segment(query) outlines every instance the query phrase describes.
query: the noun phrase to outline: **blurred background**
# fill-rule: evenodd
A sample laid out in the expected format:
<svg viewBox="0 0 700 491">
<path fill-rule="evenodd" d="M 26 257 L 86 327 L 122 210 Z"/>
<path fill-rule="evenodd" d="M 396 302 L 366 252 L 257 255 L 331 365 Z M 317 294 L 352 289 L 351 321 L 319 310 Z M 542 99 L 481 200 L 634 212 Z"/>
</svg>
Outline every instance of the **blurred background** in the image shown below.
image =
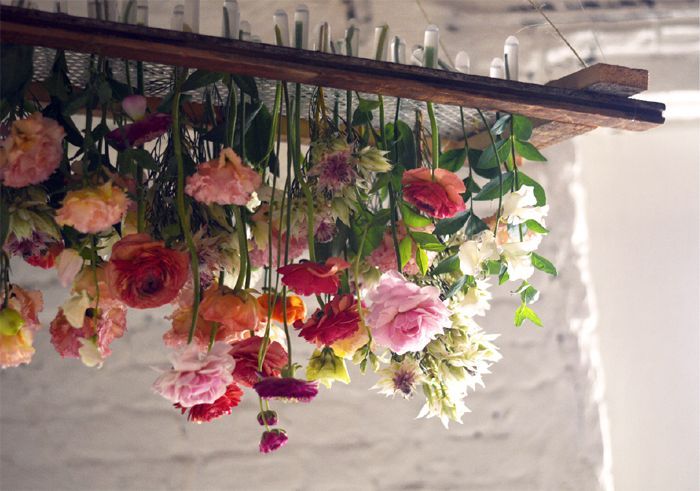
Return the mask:
<svg viewBox="0 0 700 491">
<path fill-rule="evenodd" d="M 486 386 L 467 398 L 472 413 L 446 431 L 437 420 L 413 420 L 420 407 L 419 401 L 388 400 L 369 390 L 375 378 L 352 371 L 353 384 L 323 391 L 312 404 L 279 406 L 282 424 L 290 436 L 290 445 L 273 455 L 258 455 L 257 401 L 249 395 L 231 416 L 202 426 L 189 424 L 163 400 L 149 391 L 156 374 L 150 367 L 167 362 L 160 338 L 167 327 L 166 311 L 130 312 L 128 335 L 114 343 L 114 353 L 101 370 L 86 369 L 76 360 L 62 361 L 49 344 L 48 328 L 37 336 L 37 352 L 32 365 L 0 372 L 0 488 L 10 490 L 77 489 L 395 489 L 692 491 L 700 488 L 699 252 L 700 202 L 700 32 L 697 0 L 548 0 L 542 7 L 589 65 L 601 61 L 650 71 L 650 91 L 638 97 L 667 103 L 666 125 L 642 134 L 601 129 L 545 150 L 548 164 L 528 164 L 528 171 L 546 187 L 551 208 L 543 254 L 555 261 L 561 275 L 553 279 L 539 273 L 533 280 L 543 294 L 537 309 L 546 327 L 512 327 L 515 298 L 497 297 L 483 328 L 502 335 L 497 341 L 504 357 L 485 378 Z M 580 69 L 576 58 L 526 0 L 307 0 L 313 25 L 326 19 L 338 38 L 352 17 L 361 31 L 361 55 L 369 56 L 374 26 L 385 22 L 410 45 L 420 43 L 427 23 L 439 25 L 448 61 L 463 49 L 471 55 L 472 73 L 487 75 L 492 57 L 501 56 L 504 38 L 514 33 L 520 40 L 521 80 L 543 83 Z M 52 275 L 16 263 L 15 282 L 45 291 L 45 327 L 67 295 Z M 271 14 L 280 7 L 291 13 L 297 4 L 288 0 L 238 0 L 242 15 L 264 42 L 272 40 Z M 200 32 L 219 36 L 221 25 L 221 0 L 201 0 Z M 169 27 L 174 1 L 149 0 L 152 27 Z M 69 13 L 84 16 L 86 1 L 69 0 Z M 40 8 L 50 9 L 51 2 L 35 1 Z"/>
</svg>

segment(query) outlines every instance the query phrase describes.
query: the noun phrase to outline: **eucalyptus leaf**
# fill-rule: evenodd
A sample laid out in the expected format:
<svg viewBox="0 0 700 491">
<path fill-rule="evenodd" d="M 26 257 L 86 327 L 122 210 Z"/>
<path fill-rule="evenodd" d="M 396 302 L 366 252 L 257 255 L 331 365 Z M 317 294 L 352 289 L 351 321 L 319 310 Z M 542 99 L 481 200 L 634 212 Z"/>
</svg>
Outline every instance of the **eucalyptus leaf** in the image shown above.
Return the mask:
<svg viewBox="0 0 700 491">
<path fill-rule="evenodd" d="M 536 206 L 544 206 L 547 202 L 546 198 L 546 194 L 543 186 L 533 179 L 519 170 L 518 175 L 518 182 L 519 186 L 526 185 L 534 187 L 534 195 L 536 199 Z"/>
<path fill-rule="evenodd" d="M 452 284 L 445 294 L 445 298 L 446 300 L 450 298 L 464 287 L 469 277 L 470 276 L 464 275 L 457 280 L 454 284 Z"/>
<path fill-rule="evenodd" d="M 422 249 L 439 252 L 444 250 L 446 247 L 439 240 L 435 235 L 423 232 L 410 232 L 410 235 Z"/>
<path fill-rule="evenodd" d="M 525 222 L 526 227 L 533 232 L 541 234 L 545 234 L 549 233 L 549 230 L 535 220 L 531 219 L 530 219 L 526 221 Z"/>
<path fill-rule="evenodd" d="M 511 116 L 507 114 L 500 117 L 493 125 L 490 130 L 492 134 L 497 136 L 503 134 L 505 130 L 509 127 Z"/>
<path fill-rule="evenodd" d="M 522 325 L 525 320 L 529 320 L 541 328 L 543 326 L 542 322 L 535 312 L 523 302 L 518 308 L 515 313 L 514 324 L 518 327 L 522 326 Z"/>
<path fill-rule="evenodd" d="M 440 168 L 448 170 L 452 172 L 456 172 L 462 168 L 466 160 L 467 154 L 466 148 L 455 148 L 441 154 L 439 160 L 440 164 Z"/>
<path fill-rule="evenodd" d="M 523 142 L 529 140 L 532 134 L 533 126 L 531 121 L 526 117 L 519 115 L 513 115 L 513 133 L 515 137 L 519 140 Z"/>
<path fill-rule="evenodd" d="M 551 275 L 556 276 L 558 273 L 555 266 L 547 259 L 543 257 L 532 251 L 531 256 L 532 265 L 537 269 Z"/>
<path fill-rule="evenodd" d="M 493 145 L 489 145 L 481 154 L 478 161 L 474 167 L 480 169 L 498 168 L 500 160 L 501 163 L 506 161 L 511 151 L 511 140 L 509 139 L 497 141 L 495 145 L 496 151 Z M 499 158 L 495 158 L 497 154 Z"/>
<path fill-rule="evenodd" d="M 213 72 L 199 69 L 190 74 L 181 87 L 182 92 L 192 91 L 217 82 L 221 80 L 225 75 L 222 73 Z"/>
<path fill-rule="evenodd" d="M 460 264 L 458 254 L 453 255 L 448 257 L 437 264 L 433 269 L 431 273 L 434 275 L 440 275 L 442 274 L 460 272 Z"/>
<path fill-rule="evenodd" d="M 403 221 L 408 227 L 417 228 L 422 228 L 427 226 L 432 223 L 430 219 L 421 215 L 415 211 L 409 206 L 405 202 L 400 204 L 401 215 Z"/>
<path fill-rule="evenodd" d="M 481 191 L 472 198 L 477 201 L 484 201 L 497 199 L 510 191 L 514 176 L 512 172 L 506 172 L 501 175 L 501 180 L 497 177 L 493 179 L 483 186 Z"/>
<path fill-rule="evenodd" d="M 407 169 L 415 168 L 417 164 L 416 147 L 414 136 L 410 126 L 399 120 L 396 126 L 398 130 L 397 138 L 393 143 L 395 150 L 397 163 Z M 393 123 L 388 123 L 385 128 L 385 133 L 392 141 L 395 133 Z"/>
<path fill-rule="evenodd" d="M 463 211 L 452 217 L 443 219 L 437 222 L 435 227 L 434 234 L 441 236 L 451 235 L 457 233 L 467 222 L 470 216 L 469 211 Z"/>
<path fill-rule="evenodd" d="M 425 275 L 427 271 L 429 266 L 429 262 L 427 254 L 423 248 L 418 247 L 416 253 L 416 262 L 422 275 Z"/>
<path fill-rule="evenodd" d="M 515 138 L 515 149 L 516 153 L 520 155 L 524 158 L 528 160 L 535 161 L 545 161 L 547 160 L 537 149 L 534 145 L 526 141 L 521 141 Z"/>
<path fill-rule="evenodd" d="M 401 265 L 402 270 L 411 258 L 412 248 L 413 243 L 411 237 L 404 237 L 399 244 L 399 249 Z"/>
</svg>

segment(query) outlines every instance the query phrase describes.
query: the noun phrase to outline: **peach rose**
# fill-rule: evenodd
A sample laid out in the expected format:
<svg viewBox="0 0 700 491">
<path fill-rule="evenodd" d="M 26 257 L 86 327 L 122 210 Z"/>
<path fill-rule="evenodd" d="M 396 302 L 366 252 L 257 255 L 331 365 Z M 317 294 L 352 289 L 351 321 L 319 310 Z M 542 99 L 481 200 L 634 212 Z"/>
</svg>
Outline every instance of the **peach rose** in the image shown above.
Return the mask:
<svg viewBox="0 0 700 491">
<path fill-rule="evenodd" d="M 253 296 L 245 291 L 234 293 L 232 289 L 226 287 L 222 289 L 214 286 L 205 292 L 203 300 L 200 306 L 200 311 L 202 318 L 210 322 L 219 323 L 219 328 L 229 332 L 238 332 L 257 329 L 259 323 L 265 316 L 263 310 Z"/>
<path fill-rule="evenodd" d="M 239 156 L 230 148 L 225 148 L 217 159 L 200 164 L 195 174 L 188 177 L 185 192 L 196 200 L 206 204 L 236 205 L 244 206 L 251 200 L 253 193 L 262 184 L 262 178 L 257 172 L 244 164 Z"/>
<path fill-rule="evenodd" d="M 125 215 L 130 202 L 125 192 L 108 181 L 104 185 L 67 192 L 61 207 L 56 214 L 56 222 L 60 225 L 68 225 L 83 233 L 97 233 L 105 231 L 115 224 L 120 222 Z"/>
<path fill-rule="evenodd" d="M 0 146 L 0 178 L 5 186 L 18 188 L 43 182 L 57 169 L 63 155 L 63 140 L 65 133 L 62 127 L 54 120 L 43 117 L 41 113 L 37 112 L 25 119 L 14 121 L 12 125 L 10 135 Z"/>
</svg>

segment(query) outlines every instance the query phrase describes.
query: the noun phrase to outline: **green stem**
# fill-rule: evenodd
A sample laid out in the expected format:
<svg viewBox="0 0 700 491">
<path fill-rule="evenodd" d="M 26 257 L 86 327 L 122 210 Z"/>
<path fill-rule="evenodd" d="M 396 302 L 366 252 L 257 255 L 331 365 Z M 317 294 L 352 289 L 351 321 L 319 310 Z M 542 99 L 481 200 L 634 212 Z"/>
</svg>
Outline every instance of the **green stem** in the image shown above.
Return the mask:
<svg viewBox="0 0 700 491">
<path fill-rule="evenodd" d="M 501 162 L 498 153 L 495 140 L 484 115 L 480 109 L 476 109 L 479 115 L 489 136 L 494 153 L 497 161 L 499 177 L 499 196 L 498 207 L 494 229 L 494 235 L 497 239 L 502 205 L 503 191 L 503 178 L 501 170 Z"/>
<path fill-rule="evenodd" d="M 172 127 L 173 149 L 177 166 L 177 179 L 176 202 L 180 224 L 186 244 L 190 254 L 191 269 L 193 282 L 194 298 L 192 309 L 192 317 L 191 324 L 188 336 L 188 345 L 192 342 L 197 323 L 201 293 L 199 271 L 199 261 L 196 248 L 193 239 L 188 216 L 186 211 L 184 189 L 185 180 L 182 150 L 180 118 L 181 79 L 176 69 L 174 94 L 172 112 Z"/>
<path fill-rule="evenodd" d="M 434 170 L 439 168 L 439 136 L 437 123 L 432 102 L 427 102 L 427 109 L 430 121 L 431 128 L 432 144 L 432 158 L 433 164 L 432 168 Z"/>
<path fill-rule="evenodd" d="M 246 276 L 247 264 L 247 236 L 240 206 L 233 207 L 236 224 L 235 223 L 239 244 L 240 265 L 239 272 L 235 286 L 233 291 L 238 292 L 243 287 Z"/>
<path fill-rule="evenodd" d="M 397 206 L 395 192 L 393 186 L 390 180 L 388 186 L 390 201 L 390 205 L 391 229 L 393 244 L 394 246 L 397 264 L 397 270 L 400 274 L 402 271 L 401 257 L 397 231 L 396 215 L 397 211 Z"/>
</svg>

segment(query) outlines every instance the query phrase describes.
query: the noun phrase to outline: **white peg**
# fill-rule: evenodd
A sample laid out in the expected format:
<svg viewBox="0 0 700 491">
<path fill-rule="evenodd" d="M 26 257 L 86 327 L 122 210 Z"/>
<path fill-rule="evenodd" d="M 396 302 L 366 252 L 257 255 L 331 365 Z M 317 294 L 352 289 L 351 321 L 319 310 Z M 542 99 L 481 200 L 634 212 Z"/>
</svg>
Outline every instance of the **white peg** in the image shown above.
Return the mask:
<svg viewBox="0 0 700 491">
<path fill-rule="evenodd" d="M 294 32 L 294 47 L 302 49 L 308 49 L 309 27 L 309 22 L 310 16 L 308 6 L 301 4 L 296 8 L 294 16 L 294 23 L 295 27 Z"/>
<path fill-rule="evenodd" d="M 461 73 L 470 74 L 470 57 L 466 51 L 459 51 L 456 56 L 455 61 L 455 69 Z"/>
<path fill-rule="evenodd" d="M 251 26 L 249 22 L 245 20 L 241 20 L 239 26 L 239 39 L 243 41 L 251 41 Z"/>
<path fill-rule="evenodd" d="M 238 39 L 240 30 L 240 12 L 238 4 L 236 0 L 225 0 L 223 4 L 223 9 L 224 15 L 222 21 L 222 36 L 231 39 Z"/>
<path fill-rule="evenodd" d="M 514 36 L 509 36 L 506 40 L 504 46 L 504 59 L 508 69 L 507 72 L 510 80 L 519 80 L 519 40 Z"/>
<path fill-rule="evenodd" d="M 180 4 L 174 5 L 173 13 L 171 19 L 171 29 L 177 31 L 182 31 L 184 26 L 184 5 Z"/>
<path fill-rule="evenodd" d="M 274 12 L 273 19 L 274 27 L 279 29 L 282 45 L 283 46 L 290 46 L 288 17 L 286 12 L 281 9 Z M 276 38 L 274 42 L 277 42 Z"/>
<path fill-rule="evenodd" d="M 392 41 L 390 51 L 391 57 L 391 61 L 395 63 L 406 64 L 406 46 L 404 41 L 402 41 L 399 37 L 395 36 Z"/>
<path fill-rule="evenodd" d="M 503 60 L 500 58 L 494 58 L 491 63 L 490 68 L 490 77 L 504 79 L 505 77 L 505 68 Z"/>
<path fill-rule="evenodd" d="M 137 10 L 136 21 L 137 25 L 148 26 L 149 18 L 148 4 L 148 0 L 137 0 Z"/>
<path fill-rule="evenodd" d="M 199 33 L 200 4 L 200 0 L 185 0 L 184 11 L 184 22 L 183 29 L 188 32 Z"/>
<path fill-rule="evenodd" d="M 374 32 L 374 37 L 372 55 L 375 60 L 380 61 L 387 61 L 388 41 L 388 25 L 384 24 L 384 25 L 375 27 Z"/>
<path fill-rule="evenodd" d="M 424 39 L 423 66 L 429 68 L 436 68 L 437 64 L 439 40 L 439 30 L 437 26 L 433 25 L 429 25 L 426 29 L 424 35 Z"/>
</svg>

